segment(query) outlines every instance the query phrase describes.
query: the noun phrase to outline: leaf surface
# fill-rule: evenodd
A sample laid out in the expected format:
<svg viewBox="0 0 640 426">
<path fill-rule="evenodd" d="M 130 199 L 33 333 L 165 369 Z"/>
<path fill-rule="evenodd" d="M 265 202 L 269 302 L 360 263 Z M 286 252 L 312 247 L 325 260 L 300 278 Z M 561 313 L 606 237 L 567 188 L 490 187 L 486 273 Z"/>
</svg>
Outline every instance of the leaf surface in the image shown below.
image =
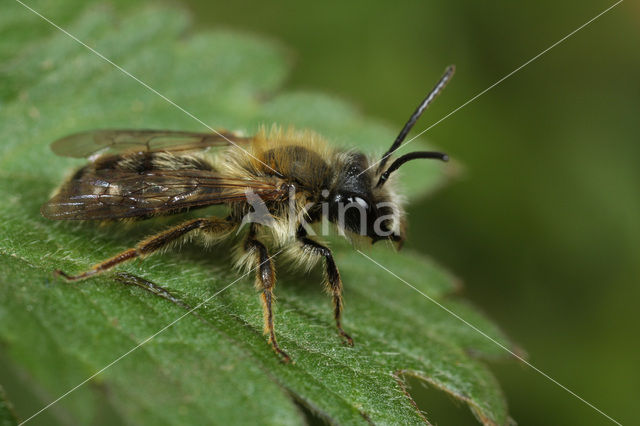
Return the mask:
<svg viewBox="0 0 640 426">
<path fill-rule="evenodd" d="M 18 422 L 11 404 L 8 400 L 3 388 L 0 385 L 0 426 L 14 426 L 18 424 Z"/>
</svg>

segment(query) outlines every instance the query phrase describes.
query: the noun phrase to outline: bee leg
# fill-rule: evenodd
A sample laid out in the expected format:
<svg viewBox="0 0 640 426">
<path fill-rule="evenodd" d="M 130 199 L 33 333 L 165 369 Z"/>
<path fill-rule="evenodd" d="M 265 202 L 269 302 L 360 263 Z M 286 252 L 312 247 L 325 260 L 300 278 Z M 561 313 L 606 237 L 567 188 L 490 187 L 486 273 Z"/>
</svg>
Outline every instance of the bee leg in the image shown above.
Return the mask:
<svg viewBox="0 0 640 426">
<path fill-rule="evenodd" d="M 163 248 L 194 230 L 200 230 L 214 234 L 223 234 L 233 229 L 235 224 L 226 220 L 215 218 L 207 219 L 196 219 L 188 221 L 155 235 L 151 236 L 137 244 L 135 248 L 128 249 L 102 262 L 95 265 L 88 270 L 78 275 L 69 275 L 60 270 L 56 270 L 55 274 L 62 276 L 68 281 L 73 281 L 85 279 L 108 270 L 119 264 L 135 258 L 143 258 Z"/>
<path fill-rule="evenodd" d="M 255 229 L 252 227 L 244 247 L 246 251 L 256 253 L 256 287 L 262 289 L 261 298 L 264 314 L 264 333 L 269 335 L 269 342 L 276 353 L 280 355 L 285 363 L 292 360 L 279 346 L 277 342 L 274 327 L 274 323 L 272 305 L 274 301 L 273 289 L 275 285 L 275 271 L 273 263 L 264 244 L 259 241 L 255 238 Z"/>
<path fill-rule="evenodd" d="M 331 292 L 333 298 L 334 312 L 334 316 L 337 328 L 340 335 L 348 346 L 353 346 L 353 339 L 343 330 L 341 322 L 341 316 L 343 308 L 342 291 L 342 283 L 340 275 L 332 254 L 331 250 L 327 247 L 308 237 L 302 227 L 298 232 L 298 240 L 303 244 L 303 249 L 308 250 L 313 253 L 324 257 L 325 261 L 325 271 L 328 287 Z"/>
</svg>

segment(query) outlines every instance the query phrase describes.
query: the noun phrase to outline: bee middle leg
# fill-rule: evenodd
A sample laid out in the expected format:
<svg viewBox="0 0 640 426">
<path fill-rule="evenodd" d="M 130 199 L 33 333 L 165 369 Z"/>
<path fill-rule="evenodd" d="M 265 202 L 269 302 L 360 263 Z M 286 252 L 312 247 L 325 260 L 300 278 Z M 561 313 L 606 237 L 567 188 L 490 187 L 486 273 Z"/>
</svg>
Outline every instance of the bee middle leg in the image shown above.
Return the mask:
<svg viewBox="0 0 640 426">
<path fill-rule="evenodd" d="M 331 251 L 329 248 L 314 240 L 308 237 L 304 230 L 301 226 L 297 236 L 298 241 L 302 244 L 302 248 L 316 255 L 324 257 L 325 265 L 325 273 L 327 284 L 333 298 L 334 312 L 334 317 L 338 331 L 340 335 L 348 346 L 353 346 L 353 339 L 346 333 L 342 327 L 341 318 L 343 308 L 342 287 L 342 280 Z"/>
<path fill-rule="evenodd" d="M 78 275 L 69 275 L 59 269 L 54 272 L 69 281 L 81 280 L 106 271 L 111 269 L 121 263 L 137 258 L 143 258 L 155 252 L 164 248 L 180 239 L 190 232 L 198 230 L 205 232 L 210 235 L 214 236 L 218 235 L 222 236 L 229 232 L 237 225 L 225 219 L 213 218 L 201 218 L 187 221 L 158 234 L 151 236 L 137 244 L 135 248 L 128 249 L 106 260 L 95 265 L 88 270 Z"/>
<path fill-rule="evenodd" d="M 261 299 L 264 312 L 264 332 L 269 335 L 269 342 L 276 353 L 280 355 L 285 362 L 289 362 L 291 359 L 288 354 L 281 349 L 277 343 L 274 326 L 274 317 L 272 307 L 274 300 L 273 290 L 275 285 L 275 270 L 273 262 L 268 253 L 267 249 L 263 243 L 256 239 L 254 226 L 252 227 L 244 246 L 245 251 L 250 252 L 254 252 L 256 256 L 254 265 L 256 269 L 256 286 L 262 290 Z"/>
</svg>

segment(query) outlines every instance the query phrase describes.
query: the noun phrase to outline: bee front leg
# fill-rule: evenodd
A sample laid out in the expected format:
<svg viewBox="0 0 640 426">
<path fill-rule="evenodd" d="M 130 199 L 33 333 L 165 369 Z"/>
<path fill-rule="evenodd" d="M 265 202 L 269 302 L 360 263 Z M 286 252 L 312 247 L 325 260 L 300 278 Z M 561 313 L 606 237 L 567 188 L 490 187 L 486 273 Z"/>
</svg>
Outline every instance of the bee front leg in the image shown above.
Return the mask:
<svg viewBox="0 0 640 426">
<path fill-rule="evenodd" d="M 298 240 L 301 242 L 303 250 L 307 250 L 316 255 L 324 257 L 325 265 L 325 274 L 327 282 L 327 286 L 331 293 L 333 298 L 334 312 L 335 321 L 340 335 L 348 346 L 353 346 L 353 339 L 343 330 L 341 322 L 341 316 L 343 308 L 342 289 L 342 283 L 340 275 L 331 251 L 329 248 L 314 240 L 308 237 L 302 226 L 297 235 Z"/>
<path fill-rule="evenodd" d="M 280 355 L 285 362 L 289 362 L 291 359 L 288 354 L 281 349 L 277 343 L 274 326 L 274 317 L 272 307 L 274 300 L 273 290 L 275 285 L 275 270 L 273 262 L 269 255 L 265 245 L 256 239 L 253 225 L 244 246 L 245 251 L 251 253 L 255 253 L 256 277 L 256 287 L 262 290 L 261 297 L 264 314 L 264 333 L 269 335 L 269 342 L 276 353 Z"/>
</svg>

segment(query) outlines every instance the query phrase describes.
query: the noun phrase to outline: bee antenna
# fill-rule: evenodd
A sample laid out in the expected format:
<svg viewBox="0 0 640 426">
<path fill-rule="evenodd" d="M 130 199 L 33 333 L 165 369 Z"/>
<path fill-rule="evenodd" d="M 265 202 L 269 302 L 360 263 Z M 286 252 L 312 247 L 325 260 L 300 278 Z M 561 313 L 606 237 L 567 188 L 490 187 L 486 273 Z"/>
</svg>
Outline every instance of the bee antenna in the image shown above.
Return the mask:
<svg viewBox="0 0 640 426">
<path fill-rule="evenodd" d="M 383 169 L 393 152 L 398 149 L 410 131 L 424 111 L 444 88 L 452 77 L 455 71 L 455 65 L 449 65 L 438 82 L 421 103 L 409 119 L 387 152 L 383 155 L 377 170 L 378 174 Z"/>
<path fill-rule="evenodd" d="M 425 158 L 430 159 L 436 159 L 447 162 L 449 158 L 447 154 L 439 152 L 425 151 L 419 151 L 406 154 L 396 159 L 389 167 L 380 177 L 376 186 L 376 188 L 382 186 L 386 182 L 390 175 L 392 173 L 402 166 L 405 163 L 412 160 L 417 159 Z"/>
</svg>

